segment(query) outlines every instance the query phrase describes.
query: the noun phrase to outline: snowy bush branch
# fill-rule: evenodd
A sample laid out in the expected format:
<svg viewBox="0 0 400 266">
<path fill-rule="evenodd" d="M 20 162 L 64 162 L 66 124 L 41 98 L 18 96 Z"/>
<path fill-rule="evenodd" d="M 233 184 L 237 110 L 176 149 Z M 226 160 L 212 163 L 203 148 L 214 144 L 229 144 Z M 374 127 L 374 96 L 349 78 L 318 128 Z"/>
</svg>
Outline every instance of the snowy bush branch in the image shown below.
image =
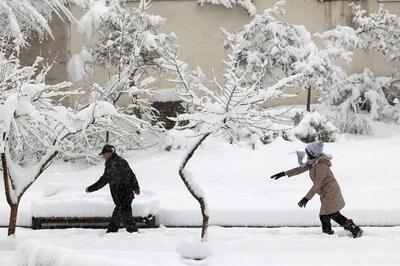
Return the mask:
<svg viewBox="0 0 400 266">
<path fill-rule="evenodd" d="M 256 13 L 256 8 L 253 2 L 253 0 L 197 0 L 197 2 L 201 5 L 208 4 L 221 5 L 227 8 L 232 8 L 232 7 L 237 5 L 242 7 L 248 12 L 250 16 L 254 16 Z"/>
</svg>

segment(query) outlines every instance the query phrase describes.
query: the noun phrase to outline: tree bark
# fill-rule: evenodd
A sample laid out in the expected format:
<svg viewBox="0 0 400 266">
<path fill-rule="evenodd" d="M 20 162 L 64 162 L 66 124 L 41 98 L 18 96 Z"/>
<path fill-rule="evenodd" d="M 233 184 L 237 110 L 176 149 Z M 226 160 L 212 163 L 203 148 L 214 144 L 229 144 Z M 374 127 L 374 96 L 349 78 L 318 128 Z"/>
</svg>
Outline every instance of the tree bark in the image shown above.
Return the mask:
<svg viewBox="0 0 400 266">
<path fill-rule="evenodd" d="M 306 111 L 310 112 L 311 110 L 311 87 L 310 85 L 307 89 L 307 104 Z"/>
<path fill-rule="evenodd" d="M 13 205 L 10 194 L 10 182 L 8 172 L 8 167 L 6 158 L 5 153 L 1 153 L 2 168 L 5 191 L 5 194 L 7 202 L 11 208 L 11 205 Z"/>
<path fill-rule="evenodd" d="M 9 219 L 8 236 L 13 235 L 15 234 L 16 228 L 17 218 L 19 203 L 18 203 L 10 206 L 11 210 Z"/>
<path fill-rule="evenodd" d="M 192 157 L 194 153 L 202 143 L 211 133 L 206 133 L 208 134 L 203 135 L 185 157 L 181 166 L 179 170 L 179 174 L 186 187 L 195 199 L 199 202 L 203 219 L 202 224 L 201 241 L 207 241 L 207 237 L 208 225 L 209 217 L 207 212 L 206 211 L 206 200 L 205 198 L 198 195 L 196 193 L 190 185 L 184 173 L 184 169 L 189 161 Z"/>
</svg>

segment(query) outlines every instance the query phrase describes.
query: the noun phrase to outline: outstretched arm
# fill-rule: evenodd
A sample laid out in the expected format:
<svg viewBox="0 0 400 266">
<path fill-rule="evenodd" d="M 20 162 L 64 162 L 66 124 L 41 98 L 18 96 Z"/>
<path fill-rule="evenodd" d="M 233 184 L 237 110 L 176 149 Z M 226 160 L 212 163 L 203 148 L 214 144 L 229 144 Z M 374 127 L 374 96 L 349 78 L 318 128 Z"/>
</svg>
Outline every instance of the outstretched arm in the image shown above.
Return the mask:
<svg viewBox="0 0 400 266">
<path fill-rule="evenodd" d="M 104 171 L 103 177 L 102 175 L 99 180 L 90 186 L 86 188 L 86 192 L 93 192 L 98 190 L 102 188 L 109 183 L 109 172 L 106 167 L 105 173 Z"/>
<path fill-rule="evenodd" d="M 311 166 L 305 165 L 306 166 L 302 166 L 291 169 L 287 171 L 285 171 L 285 174 L 289 177 L 301 174 L 311 169 Z"/>
</svg>

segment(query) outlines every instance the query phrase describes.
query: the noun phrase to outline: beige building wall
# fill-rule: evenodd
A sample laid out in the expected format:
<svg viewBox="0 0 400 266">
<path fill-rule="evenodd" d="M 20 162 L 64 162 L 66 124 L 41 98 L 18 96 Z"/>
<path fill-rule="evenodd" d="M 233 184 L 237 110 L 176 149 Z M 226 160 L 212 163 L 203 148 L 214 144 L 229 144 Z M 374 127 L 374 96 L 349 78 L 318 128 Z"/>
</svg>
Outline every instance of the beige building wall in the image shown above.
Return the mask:
<svg viewBox="0 0 400 266">
<path fill-rule="evenodd" d="M 223 46 L 223 36 L 221 32 L 221 26 L 231 32 L 240 30 L 243 26 L 251 20 L 246 11 L 240 7 L 229 9 L 221 6 L 209 5 L 202 6 L 198 5 L 196 0 L 153 0 L 150 9 L 150 13 L 161 15 L 167 19 L 163 32 L 173 32 L 177 34 L 180 47 L 178 51 L 180 56 L 193 67 L 200 66 L 207 75 L 209 81 L 211 77 L 211 68 L 213 68 L 217 76 L 221 76 L 223 72 L 223 65 L 222 61 L 226 56 Z M 286 0 L 286 13 L 283 19 L 290 23 L 304 25 L 311 33 L 320 32 L 333 28 L 338 24 L 352 26 L 351 12 L 349 5 L 352 1 L 341 0 L 320 2 L 320 0 Z M 56 36 L 62 35 L 61 40 L 57 39 L 50 47 L 56 47 L 60 54 L 69 56 L 80 52 L 82 46 L 87 44 L 86 37 L 79 34 L 74 23 L 70 26 L 56 22 L 54 26 Z M 373 70 L 377 75 L 389 75 L 390 68 L 379 53 L 358 51 L 352 63 L 346 67 L 349 73 L 361 72 L 367 66 Z M 51 73 L 50 80 L 64 80 L 66 71 L 66 59 L 60 56 L 57 68 Z M 300 96 L 278 102 L 282 104 L 302 104 L 306 101 L 305 92 L 296 90 Z M 258 13 L 262 13 L 267 8 L 271 7 L 276 1 L 272 0 L 254 0 Z M 378 8 L 378 0 L 362 0 L 357 2 L 370 12 L 375 12 Z M 107 72 L 98 68 L 94 76 L 95 81 L 101 84 L 107 80 Z M 400 2 L 387 2 L 384 7 L 396 14 L 400 14 Z M 79 18 L 82 14 L 78 8 L 73 8 L 73 13 Z M 88 84 L 90 80 L 79 84 L 81 85 Z M 169 87 L 164 82 L 163 87 Z"/>
</svg>

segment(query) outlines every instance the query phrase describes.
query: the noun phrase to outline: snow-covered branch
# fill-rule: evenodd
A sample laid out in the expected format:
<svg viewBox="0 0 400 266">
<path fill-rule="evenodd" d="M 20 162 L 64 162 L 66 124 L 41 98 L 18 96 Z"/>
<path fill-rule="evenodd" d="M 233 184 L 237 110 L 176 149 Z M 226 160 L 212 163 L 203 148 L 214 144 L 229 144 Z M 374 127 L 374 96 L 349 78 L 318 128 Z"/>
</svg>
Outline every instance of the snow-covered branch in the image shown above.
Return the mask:
<svg viewBox="0 0 400 266">
<path fill-rule="evenodd" d="M 232 7 L 237 5 L 242 7 L 248 12 L 250 16 L 254 16 L 256 13 L 256 8 L 252 0 L 197 0 L 197 2 L 201 5 L 208 4 L 221 5 L 227 8 L 232 8 Z"/>
<path fill-rule="evenodd" d="M 42 40 L 46 34 L 53 37 L 49 22 L 54 14 L 62 19 L 67 18 L 68 20 L 75 21 L 73 16 L 68 7 L 69 4 L 78 2 L 82 4 L 88 0 L 85 0 L 17 0 L 0 0 L 0 38 L 10 38 L 18 50 L 20 46 L 26 46 L 29 39 L 32 35 L 38 36 Z"/>
</svg>

